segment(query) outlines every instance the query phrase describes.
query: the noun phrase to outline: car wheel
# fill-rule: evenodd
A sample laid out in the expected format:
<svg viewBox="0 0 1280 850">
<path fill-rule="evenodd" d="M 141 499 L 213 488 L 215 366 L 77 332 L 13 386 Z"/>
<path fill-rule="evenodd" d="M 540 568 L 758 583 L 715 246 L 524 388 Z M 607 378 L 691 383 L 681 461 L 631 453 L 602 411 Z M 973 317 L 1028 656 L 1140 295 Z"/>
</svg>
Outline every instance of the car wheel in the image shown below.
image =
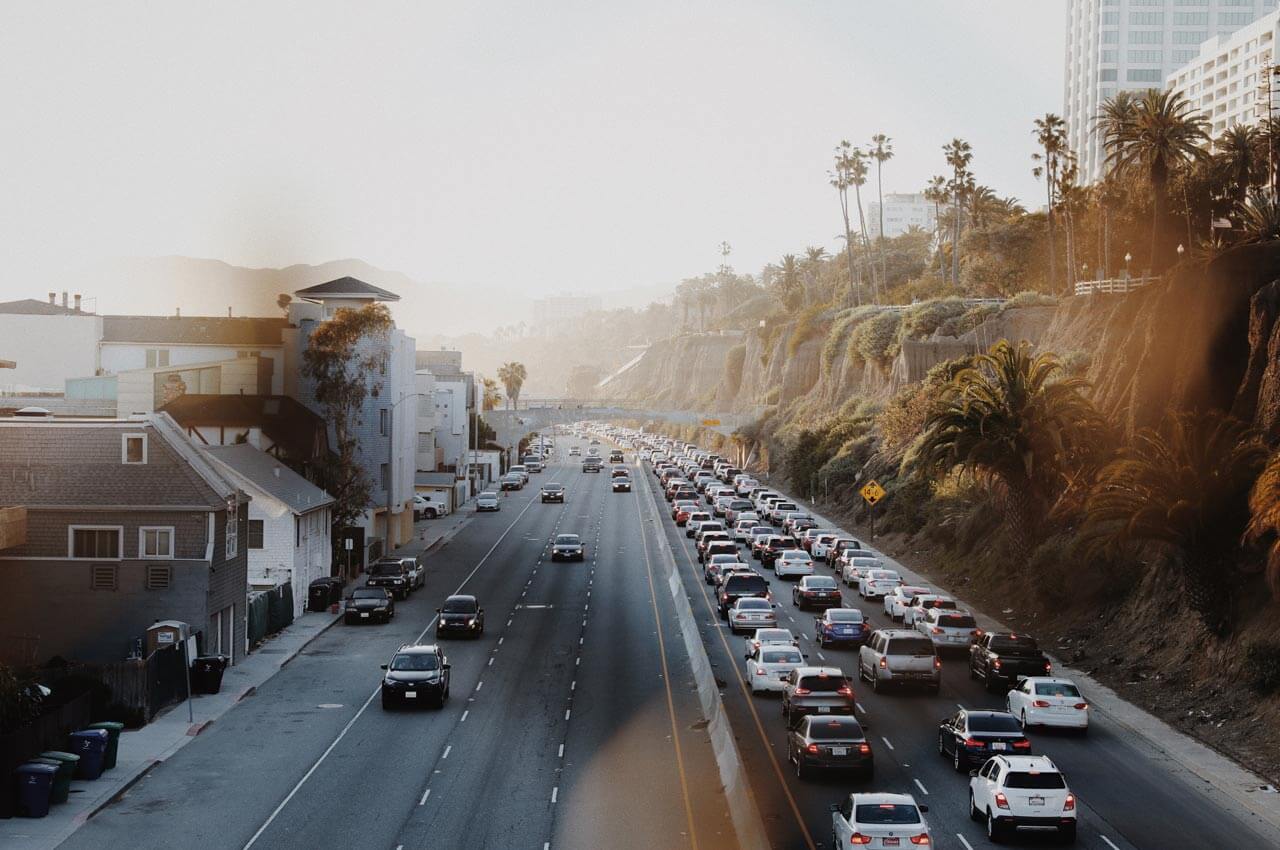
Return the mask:
<svg viewBox="0 0 1280 850">
<path fill-rule="evenodd" d="M 1004 834 L 1004 829 L 993 816 L 989 810 L 986 815 L 986 821 L 988 840 L 996 844 L 1003 842 Z"/>
<path fill-rule="evenodd" d="M 961 773 L 965 771 L 966 765 L 964 757 L 961 754 L 961 748 L 957 743 L 954 748 L 953 757 L 953 768 L 957 773 Z"/>
<path fill-rule="evenodd" d="M 388 698 L 386 694 L 383 694 L 381 698 L 381 706 L 383 710 L 391 710 L 393 706 L 391 702 Z"/>
<path fill-rule="evenodd" d="M 978 675 L 975 668 L 971 662 L 968 668 L 969 679 L 973 680 L 978 680 Z"/>
<path fill-rule="evenodd" d="M 1077 730 L 1077 734 L 1082 737 L 1087 736 L 1089 727 L 1087 725 L 1082 727 Z"/>
<path fill-rule="evenodd" d="M 971 790 L 969 797 L 969 817 L 974 822 L 980 822 L 983 816 L 981 811 L 977 807 Z"/>
<path fill-rule="evenodd" d="M 1029 728 L 1028 725 L 1026 711 L 1024 709 L 1020 715 L 1019 719 L 1020 725 L 1025 734 Z"/>
</svg>

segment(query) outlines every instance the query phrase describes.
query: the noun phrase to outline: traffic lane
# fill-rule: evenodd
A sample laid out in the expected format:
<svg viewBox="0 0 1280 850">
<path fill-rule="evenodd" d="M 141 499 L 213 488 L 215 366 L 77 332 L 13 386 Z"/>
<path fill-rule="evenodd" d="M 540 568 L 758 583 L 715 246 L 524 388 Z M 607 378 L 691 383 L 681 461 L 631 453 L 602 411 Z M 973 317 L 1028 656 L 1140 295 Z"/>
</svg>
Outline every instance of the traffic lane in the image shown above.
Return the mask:
<svg viewBox="0 0 1280 850">
<path fill-rule="evenodd" d="M 726 848 L 737 845 L 689 661 L 662 566 L 650 540 L 657 520 L 638 491 L 640 471 L 632 469 L 637 492 L 615 494 L 606 490 L 596 573 L 589 591 L 589 616 L 568 739 L 553 848 L 595 848 L 613 845 L 624 835 L 628 846 Z M 644 789 L 644 806 L 637 805 L 636 789 Z"/>
</svg>

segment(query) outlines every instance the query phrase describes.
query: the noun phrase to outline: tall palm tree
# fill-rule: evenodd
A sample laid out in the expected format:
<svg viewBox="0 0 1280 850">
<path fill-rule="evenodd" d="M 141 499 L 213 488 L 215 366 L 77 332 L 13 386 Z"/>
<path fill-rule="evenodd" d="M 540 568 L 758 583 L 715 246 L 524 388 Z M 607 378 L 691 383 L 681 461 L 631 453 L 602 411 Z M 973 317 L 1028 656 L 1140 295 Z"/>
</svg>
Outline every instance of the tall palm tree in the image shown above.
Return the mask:
<svg viewBox="0 0 1280 850">
<path fill-rule="evenodd" d="M 1093 550 L 1122 551 L 1129 547 L 1146 545 L 1159 548 L 1181 572 L 1187 602 L 1209 628 L 1218 634 L 1228 629 L 1232 574 L 1239 559 L 1239 541 L 1248 521 L 1248 495 L 1266 460 L 1266 450 L 1256 433 L 1243 423 L 1219 412 L 1193 411 L 1167 416 L 1160 429 L 1143 429 L 1136 434 L 1131 445 L 1100 471 L 1095 489 L 1087 502 L 1083 534 Z"/>
<path fill-rule="evenodd" d="M 1109 149 L 1120 136 L 1122 129 L 1132 123 L 1137 101 L 1134 91 L 1122 90 L 1103 101 L 1097 114 L 1093 119 L 1092 132 L 1100 136 L 1104 149 Z M 1102 233 L 1100 241 L 1102 254 L 1099 266 L 1104 280 L 1108 275 L 1111 253 L 1111 213 L 1123 201 L 1123 192 L 1120 187 L 1120 176 L 1112 163 L 1107 160 L 1100 188 L 1101 223 Z"/>
<path fill-rule="evenodd" d="M 521 362 L 509 361 L 501 366 L 497 372 L 498 378 L 505 388 L 508 400 L 508 408 L 518 405 L 519 398 L 523 384 L 527 378 L 527 369 Z"/>
<path fill-rule="evenodd" d="M 806 246 L 803 263 L 806 273 L 806 303 L 817 303 L 821 300 L 817 291 L 819 272 L 822 264 L 828 257 L 826 249 L 820 246 Z"/>
<path fill-rule="evenodd" d="M 853 148 L 849 141 L 843 140 L 836 146 L 833 172 L 829 172 L 829 183 L 837 190 L 844 226 L 844 239 L 849 279 L 850 293 L 856 304 L 861 305 L 861 294 L 855 278 L 852 237 L 848 199 L 848 190 L 853 184 L 854 161 L 852 155 Z"/>
<path fill-rule="evenodd" d="M 860 190 L 866 184 L 869 172 L 865 152 L 858 148 L 853 148 L 850 152 L 850 182 L 854 189 L 863 247 L 862 258 L 864 270 L 866 261 L 870 257 L 871 248 Z M 871 277 L 873 300 L 877 294 L 875 276 L 873 271 Z"/>
<path fill-rule="evenodd" d="M 942 249 L 943 242 L 941 204 L 947 200 L 948 196 L 946 188 L 947 180 L 944 176 L 935 175 L 929 181 L 924 191 L 924 198 L 933 203 L 935 215 L 935 244 L 938 257 L 940 275 L 945 285 L 946 279 L 946 273 Z"/>
<path fill-rule="evenodd" d="M 800 278 L 800 268 L 798 258 L 793 254 L 786 254 L 782 259 L 778 276 L 779 292 L 784 305 L 789 311 L 794 311 L 800 308 L 803 301 L 803 285 Z"/>
<path fill-rule="evenodd" d="M 973 157 L 971 146 L 964 140 L 956 138 L 942 148 L 947 162 L 952 168 L 952 177 L 948 184 L 952 202 L 953 221 L 952 252 L 952 273 L 953 285 L 959 285 L 959 242 L 961 230 L 962 206 L 966 191 L 972 184 L 972 175 L 968 169 Z"/>
<path fill-rule="evenodd" d="M 1104 137 L 1108 163 L 1120 171 L 1141 174 L 1149 183 L 1152 203 L 1152 227 L 1150 269 L 1160 272 L 1172 262 L 1172 251 L 1164 250 L 1168 232 L 1168 186 L 1172 170 L 1182 164 L 1207 158 L 1209 122 L 1179 92 L 1152 89 L 1144 92 L 1133 105 L 1132 112 L 1121 125 L 1108 128 Z"/>
<path fill-rule="evenodd" d="M 1268 537 L 1272 538 L 1265 574 L 1273 598 L 1280 600 L 1280 451 L 1272 454 L 1250 492 L 1249 503 L 1251 518 L 1246 530 L 1246 541 L 1255 544 Z"/>
<path fill-rule="evenodd" d="M 879 219 L 878 223 L 879 229 L 880 281 L 881 287 L 885 285 L 886 275 L 884 213 L 882 170 L 883 163 L 894 157 L 891 140 L 886 134 L 878 133 L 871 136 L 871 147 L 868 155 L 877 162 L 877 188 L 879 205 L 878 209 Z"/>
<path fill-rule="evenodd" d="M 1258 182 L 1259 172 L 1266 169 L 1259 157 L 1262 134 L 1254 125 L 1237 124 L 1230 127 L 1214 142 L 1215 158 L 1232 190 L 1232 198 L 1235 204 L 1242 204 L 1248 196 L 1250 188 Z"/>
<path fill-rule="evenodd" d="M 1068 147 L 1065 121 L 1056 114 L 1048 113 L 1034 121 L 1036 141 L 1041 150 L 1032 154 L 1033 161 L 1037 163 L 1033 170 L 1033 176 L 1045 178 L 1047 207 L 1047 222 L 1049 257 L 1049 286 L 1051 291 L 1056 290 L 1056 256 L 1054 234 L 1054 219 L 1055 205 L 1058 199 L 1062 169 L 1072 155 Z"/>
<path fill-rule="evenodd" d="M 958 468 L 996 484 L 1004 494 L 1013 547 L 1019 563 L 1028 563 L 1039 523 L 1052 496 L 1060 490 L 1073 465 L 1103 428 L 1101 417 L 1084 395 L 1085 383 L 1077 378 L 1063 376 L 1060 362 L 1051 353 L 1034 354 L 1026 342 L 1015 346 L 1003 339 L 946 383 L 925 421 L 924 432 L 914 454 L 917 471 L 938 476 Z"/>
</svg>

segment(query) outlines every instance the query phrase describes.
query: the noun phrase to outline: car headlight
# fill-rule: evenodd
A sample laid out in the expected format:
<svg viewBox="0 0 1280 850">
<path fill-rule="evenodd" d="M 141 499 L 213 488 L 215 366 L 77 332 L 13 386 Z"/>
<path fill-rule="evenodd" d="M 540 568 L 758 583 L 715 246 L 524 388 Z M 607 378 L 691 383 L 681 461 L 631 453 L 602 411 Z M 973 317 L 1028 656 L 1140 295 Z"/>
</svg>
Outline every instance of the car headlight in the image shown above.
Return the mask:
<svg viewBox="0 0 1280 850">
<path fill-rule="evenodd" d="M 475 626 L 478 622 L 477 618 L 473 617 L 468 620 L 468 626 Z"/>
</svg>

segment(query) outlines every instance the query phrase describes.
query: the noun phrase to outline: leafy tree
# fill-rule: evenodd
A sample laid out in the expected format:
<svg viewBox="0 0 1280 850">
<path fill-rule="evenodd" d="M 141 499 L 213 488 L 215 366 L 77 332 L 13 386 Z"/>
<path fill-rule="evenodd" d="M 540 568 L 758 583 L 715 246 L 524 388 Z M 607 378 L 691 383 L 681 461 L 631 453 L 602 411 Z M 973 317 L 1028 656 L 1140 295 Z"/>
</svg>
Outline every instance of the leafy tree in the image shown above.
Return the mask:
<svg viewBox="0 0 1280 850">
<path fill-rule="evenodd" d="M 1257 127 L 1246 124 L 1236 124 L 1228 128 L 1214 143 L 1217 163 L 1235 204 L 1243 204 L 1249 194 L 1252 187 L 1258 183 L 1266 167 L 1265 150 L 1261 150 L 1264 135 Z"/>
<path fill-rule="evenodd" d="M 1238 210 L 1241 221 L 1242 242 L 1260 242 L 1280 239 L 1280 206 L 1275 199 L 1263 191 L 1255 190 L 1250 196 L 1248 202 L 1240 205 Z"/>
<path fill-rule="evenodd" d="M 482 397 L 482 410 L 489 411 L 496 409 L 501 400 L 498 382 L 491 378 L 485 377 L 481 377 Z"/>
<path fill-rule="evenodd" d="M 1254 431 L 1243 423 L 1217 411 L 1194 411 L 1168 415 L 1159 429 L 1142 429 L 1116 459 L 1102 468 L 1087 504 L 1083 534 L 1093 550 L 1115 553 L 1141 545 L 1153 545 L 1166 554 L 1181 574 L 1187 602 L 1210 630 L 1221 635 L 1230 629 L 1230 596 L 1235 588 L 1232 579 L 1239 557 L 1239 542 L 1249 517 L 1249 489 L 1257 480 L 1266 458 L 1266 450 Z"/>
<path fill-rule="evenodd" d="M 509 361 L 501 366 L 497 371 L 498 378 L 504 386 L 508 400 L 508 407 L 518 406 L 519 397 L 524 383 L 527 378 L 527 369 L 521 362 Z"/>
<path fill-rule="evenodd" d="M 794 311 L 800 309 L 804 301 L 804 287 L 800 277 L 800 267 L 797 258 L 794 254 L 787 254 L 782 259 L 776 279 L 777 288 L 780 299 L 788 311 Z"/>
<path fill-rule="evenodd" d="M 302 359 L 302 374 L 311 381 L 314 395 L 335 435 L 336 452 L 321 471 L 324 488 L 336 499 L 331 511 L 333 528 L 337 530 L 350 525 L 366 510 L 372 499 L 372 484 L 356 458 L 357 444 L 355 429 L 366 397 L 380 394 L 384 363 L 377 345 L 361 344 L 367 341 L 385 341 L 394 324 L 385 304 L 369 304 L 357 310 L 345 308 L 337 310 L 333 317 L 319 324 L 310 335 Z"/>
<path fill-rule="evenodd" d="M 1033 354 L 1027 342 L 1016 346 L 1002 340 L 945 384 L 925 424 L 925 430 L 912 462 L 919 473 L 942 477 L 957 468 L 997 485 L 1003 492 L 1014 552 L 1019 563 L 1027 563 L 1050 499 L 1070 476 L 1078 459 L 1102 428 L 1101 418 L 1084 394 L 1085 382 L 1060 375 L 1060 362 L 1050 353 Z"/>
</svg>

